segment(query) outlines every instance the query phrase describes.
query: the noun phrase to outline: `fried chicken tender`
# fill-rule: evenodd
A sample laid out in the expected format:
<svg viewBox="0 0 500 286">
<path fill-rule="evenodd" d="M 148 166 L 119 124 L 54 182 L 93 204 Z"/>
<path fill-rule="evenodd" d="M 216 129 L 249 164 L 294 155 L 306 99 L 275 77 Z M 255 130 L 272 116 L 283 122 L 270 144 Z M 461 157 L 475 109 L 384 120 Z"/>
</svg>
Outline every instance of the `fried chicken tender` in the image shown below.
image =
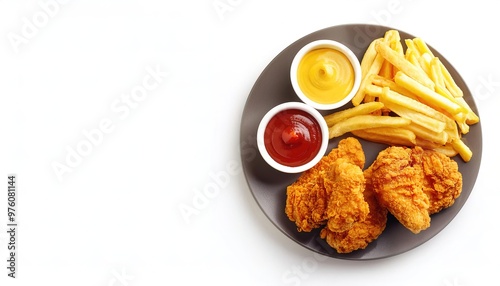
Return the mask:
<svg viewBox="0 0 500 286">
<path fill-rule="evenodd" d="M 432 150 L 424 150 L 418 146 L 413 148 L 401 147 L 390 147 L 380 153 L 371 167 L 374 189 L 381 204 L 387 208 L 402 224 L 413 232 L 418 233 L 430 226 L 430 215 L 434 214 L 453 205 L 456 199 L 461 194 L 463 181 L 456 162 L 443 154 Z"/>
<path fill-rule="evenodd" d="M 462 176 L 458 169 L 457 163 L 441 153 L 431 150 L 424 150 L 418 146 L 413 148 L 393 146 L 381 151 L 374 162 L 364 172 L 365 155 L 359 141 L 352 136 L 339 142 L 338 146 L 322 159 L 317 165 L 300 175 L 298 179 L 288 187 L 285 212 L 289 219 L 295 223 L 298 231 L 308 232 L 321 226 L 320 237 L 339 253 L 348 253 L 360 249 L 364 249 L 373 241 L 379 237 L 386 227 L 389 212 L 404 226 L 414 233 L 418 233 L 430 227 L 431 215 L 453 205 L 456 199 L 460 196 L 462 188 Z"/>
<path fill-rule="evenodd" d="M 429 211 L 431 215 L 451 206 L 454 204 L 456 198 L 460 196 L 462 189 L 462 174 L 459 172 L 457 163 L 441 153 L 428 150 L 425 150 L 422 155 L 422 163 L 424 175 L 423 188 L 424 193 L 428 196 L 430 202 Z"/>
<path fill-rule="evenodd" d="M 314 179 L 306 183 L 295 183 L 287 188 L 287 196 L 285 212 L 290 220 L 295 222 L 298 231 L 309 232 L 314 229 L 319 227 L 324 224 L 326 220 L 325 213 L 328 199 L 319 174 L 322 171 L 316 170 L 314 173 L 310 172 L 309 176 Z"/>
<path fill-rule="evenodd" d="M 428 228 L 431 220 L 429 213 L 429 199 L 423 190 L 423 186 L 424 176 L 422 160 L 423 149 L 417 146 L 413 149 L 404 147 L 390 147 L 380 152 L 377 158 L 372 165 L 372 178 L 373 188 L 381 205 L 387 208 L 394 217 L 407 228 L 414 233 L 417 233 Z"/>
<path fill-rule="evenodd" d="M 350 137 L 340 141 L 337 147 L 331 151 L 328 155 L 324 156 L 320 162 L 310 169 L 301 174 L 299 178 L 294 183 L 287 187 L 287 195 L 285 212 L 289 219 L 296 224 L 298 231 L 310 232 L 312 229 L 317 228 L 325 224 L 328 219 L 326 212 L 328 206 L 329 196 L 324 185 L 325 172 L 330 169 L 333 163 L 339 158 L 344 158 L 363 169 L 365 162 L 365 156 L 360 142 L 354 138 Z"/>
<path fill-rule="evenodd" d="M 366 220 L 369 210 L 368 204 L 364 200 L 363 192 L 365 188 L 365 179 L 362 171 L 360 167 L 351 163 L 347 158 L 338 158 L 326 172 L 324 179 L 324 186 L 329 197 L 326 213 L 328 220 L 327 225 L 328 229 L 334 232 L 338 232 L 345 231 L 351 228 L 355 222 Z"/>
<path fill-rule="evenodd" d="M 340 232 L 333 232 L 326 227 L 321 230 L 320 237 L 326 240 L 326 242 L 340 253 L 348 253 L 360 249 L 365 249 L 368 245 L 368 244 L 377 239 L 384 230 L 387 222 L 387 209 L 383 207 L 379 204 L 374 191 L 373 191 L 371 178 L 373 169 L 369 168 L 363 172 L 366 182 L 365 189 L 363 193 L 364 199 L 368 204 L 369 208 L 369 212 L 365 220 L 361 221 L 355 222 L 350 229 Z"/>
</svg>

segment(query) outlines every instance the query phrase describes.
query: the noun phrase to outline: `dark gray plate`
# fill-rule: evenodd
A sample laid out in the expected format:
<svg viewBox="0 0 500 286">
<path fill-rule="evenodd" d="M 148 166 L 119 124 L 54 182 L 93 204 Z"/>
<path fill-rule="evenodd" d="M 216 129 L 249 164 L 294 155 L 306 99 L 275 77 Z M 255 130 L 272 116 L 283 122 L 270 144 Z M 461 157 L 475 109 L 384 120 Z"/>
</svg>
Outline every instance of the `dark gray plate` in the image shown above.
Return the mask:
<svg viewBox="0 0 500 286">
<path fill-rule="evenodd" d="M 403 253 L 416 247 L 427 241 L 437 234 L 451 221 L 464 205 L 472 190 L 479 170 L 482 152 L 482 139 L 480 123 L 473 125 L 464 139 L 473 152 L 473 159 L 465 164 L 458 155 L 454 158 L 458 163 L 459 169 L 463 175 L 463 188 L 462 193 L 453 206 L 432 216 L 430 228 L 416 235 L 405 228 L 390 215 L 386 229 L 378 239 L 370 244 L 366 249 L 353 252 L 349 254 L 339 254 L 322 240 L 319 236 L 319 230 L 308 233 L 301 233 L 296 230 L 295 224 L 288 219 L 284 211 L 286 198 L 286 187 L 297 179 L 300 174 L 286 174 L 278 172 L 268 165 L 259 154 L 256 143 L 256 133 L 260 120 L 268 110 L 281 103 L 291 101 L 300 101 L 293 91 L 289 77 L 289 69 L 294 56 L 302 46 L 312 41 L 320 39 L 329 39 L 338 41 L 350 47 L 360 60 L 369 44 L 375 38 L 383 37 L 384 33 L 391 28 L 375 25 L 352 25 L 336 26 L 317 31 L 306 36 L 291 44 L 272 60 L 256 81 L 249 95 L 242 115 L 240 139 L 240 145 L 243 170 L 250 190 L 259 206 L 272 223 L 287 236 L 299 244 L 315 252 L 336 258 L 358 260 L 379 259 Z M 440 58 L 464 92 L 464 97 L 474 111 L 479 115 L 470 91 L 461 77 L 443 56 L 430 47 L 434 54 Z M 366 156 L 366 167 L 370 165 L 381 150 L 388 146 L 361 140 Z M 328 151 L 337 146 L 339 140 L 347 136 L 330 141 Z M 415 37 L 400 30 L 401 39 Z"/>
</svg>

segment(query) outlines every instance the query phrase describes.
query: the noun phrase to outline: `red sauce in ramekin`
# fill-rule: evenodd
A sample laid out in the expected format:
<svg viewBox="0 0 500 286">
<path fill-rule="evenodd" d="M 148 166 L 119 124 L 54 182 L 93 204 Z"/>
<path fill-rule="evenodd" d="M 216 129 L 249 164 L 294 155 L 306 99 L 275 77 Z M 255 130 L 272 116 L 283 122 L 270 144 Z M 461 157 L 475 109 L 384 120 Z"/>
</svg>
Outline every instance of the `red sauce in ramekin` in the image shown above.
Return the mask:
<svg viewBox="0 0 500 286">
<path fill-rule="evenodd" d="M 299 166 L 305 164 L 313 159 L 318 153 L 320 149 L 322 141 L 322 134 L 320 126 L 314 117 L 306 112 L 298 109 L 289 109 L 277 113 L 269 122 L 266 127 L 264 135 L 264 143 L 267 151 L 272 158 L 277 162 L 283 165 L 293 167 Z"/>
</svg>

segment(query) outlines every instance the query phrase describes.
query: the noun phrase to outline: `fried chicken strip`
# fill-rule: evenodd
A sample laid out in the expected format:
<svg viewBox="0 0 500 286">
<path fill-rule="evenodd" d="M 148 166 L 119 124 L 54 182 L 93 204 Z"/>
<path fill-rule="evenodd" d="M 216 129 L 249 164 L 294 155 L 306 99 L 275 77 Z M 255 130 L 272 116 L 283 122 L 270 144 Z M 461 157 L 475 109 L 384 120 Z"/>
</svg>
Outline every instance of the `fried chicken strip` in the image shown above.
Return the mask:
<svg viewBox="0 0 500 286">
<path fill-rule="evenodd" d="M 327 225 L 328 229 L 334 232 L 338 232 L 345 231 L 351 228 L 355 222 L 364 221 L 368 215 L 369 209 L 368 204 L 365 202 L 363 194 L 365 187 L 365 179 L 362 171 L 360 167 L 354 164 L 350 163 L 349 159 L 343 158 L 338 158 L 326 172 L 324 179 L 324 185 L 329 198 L 326 213 L 328 220 Z"/>
<path fill-rule="evenodd" d="M 296 224 L 298 231 L 310 232 L 313 229 L 325 225 L 328 219 L 326 213 L 328 202 L 330 197 L 326 190 L 324 183 L 325 172 L 330 169 L 333 163 L 339 158 L 344 158 L 362 169 L 365 163 L 365 156 L 360 142 L 354 138 L 350 137 L 340 141 L 337 147 L 333 149 L 315 166 L 301 174 L 299 178 L 294 183 L 287 187 L 287 195 L 285 212 L 289 219 Z"/>
<path fill-rule="evenodd" d="M 368 204 L 369 208 L 369 212 L 365 220 L 356 222 L 353 224 L 352 228 L 342 232 L 333 232 L 326 227 L 321 230 L 320 237 L 326 240 L 326 242 L 340 253 L 348 253 L 360 249 L 365 249 L 369 243 L 377 239 L 384 230 L 386 226 L 388 210 L 378 203 L 375 192 L 373 190 L 371 177 L 373 169 L 369 168 L 363 172 L 366 181 L 364 193 L 364 199 Z"/>
<path fill-rule="evenodd" d="M 423 149 L 417 146 L 413 149 L 404 147 L 389 147 L 379 153 L 378 157 L 372 165 L 372 178 L 373 188 L 381 205 L 387 208 L 394 217 L 407 228 L 414 233 L 417 233 L 428 228 L 431 220 L 429 213 L 429 199 L 423 190 L 424 174 L 422 164 L 422 159 Z"/>
<path fill-rule="evenodd" d="M 462 181 L 462 174 L 459 172 L 457 163 L 441 153 L 429 150 L 425 150 L 422 155 L 422 163 L 424 176 L 423 187 L 424 193 L 428 196 L 430 203 L 429 210 L 429 214 L 434 214 L 453 205 L 455 201 L 461 194 L 463 182 Z"/>
</svg>

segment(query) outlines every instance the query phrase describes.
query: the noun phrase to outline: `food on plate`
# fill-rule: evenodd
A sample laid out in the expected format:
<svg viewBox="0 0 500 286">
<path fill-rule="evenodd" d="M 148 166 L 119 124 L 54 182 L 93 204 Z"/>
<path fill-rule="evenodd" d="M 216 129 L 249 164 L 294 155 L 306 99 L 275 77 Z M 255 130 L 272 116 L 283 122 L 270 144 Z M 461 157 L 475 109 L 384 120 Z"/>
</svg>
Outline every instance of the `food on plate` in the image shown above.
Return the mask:
<svg viewBox="0 0 500 286">
<path fill-rule="evenodd" d="M 431 219 L 429 213 L 429 199 L 422 189 L 422 183 L 424 179 L 424 174 L 422 170 L 421 156 L 423 149 L 419 147 L 413 149 L 401 147 L 390 147 L 380 152 L 373 164 L 369 167 L 372 173 L 372 180 L 373 188 L 381 205 L 387 208 L 389 211 L 397 220 L 414 233 L 418 233 L 423 230 L 429 227 Z"/>
<path fill-rule="evenodd" d="M 314 117 L 305 111 L 297 109 L 289 109 L 281 111 L 271 118 L 264 131 L 264 141 L 265 147 L 269 155 L 277 162 L 283 165 L 293 167 L 300 166 L 309 162 L 317 155 L 321 147 L 322 139 L 322 134 L 320 126 Z"/>
<path fill-rule="evenodd" d="M 371 169 L 364 170 L 365 183 L 366 181 L 365 189 L 363 193 L 364 199 L 368 204 L 369 208 L 369 212 L 365 220 L 355 222 L 350 229 L 340 232 L 331 231 L 327 226 L 323 228 L 320 233 L 320 237 L 326 240 L 326 242 L 340 253 L 348 253 L 360 249 L 365 249 L 372 241 L 376 240 L 386 227 L 387 217 L 388 210 L 380 205 L 373 190 L 371 180 Z"/>
<path fill-rule="evenodd" d="M 353 164 L 363 169 L 365 162 L 365 156 L 361 145 L 357 139 L 353 138 L 348 138 L 340 141 L 337 148 L 333 149 L 325 156 L 321 160 L 318 164 L 301 174 L 298 179 L 287 188 L 287 195 L 285 212 L 289 219 L 296 224 L 298 231 L 304 232 L 308 232 L 325 224 L 328 219 L 326 212 L 328 205 L 329 196 L 324 185 L 324 180 L 325 172 L 330 169 L 338 158 L 348 159 Z"/>
<path fill-rule="evenodd" d="M 360 87 L 355 95 L 352 100 L 353 105 L 356 106 L 362 103 L 365 97 L 365 90 L 367 86 L 371 84 L 370 80 L 373 75 L 378 75 L 384 63 L 384 59 L 381 54 L 376 51 L 376 45 L 381 42 L 396 42 L 400 40 L 399 32 L 394 30 L 390 30 L 385 33 L 384 38 L 376 39 L 371 43 L 365 53 L 363 58 L 361 62 L 361 70 L 363 77 L 362 76 Z"/>
<path fill-rule="evenodd" d="M 451 206 L 461 193 L 462 187 L 462 176 L 458 169 L 458 164 L 447 156 L 436 151 L 423 149 L 417 146 L 413 148 L 393 146 L 380 152 L 373 164 L 368 168 L 371 173 L 371 181 L 379 202 L 385 207 L 406 227 L 413 232 L 418 233 L 430 226 L 431 215 Z"/>
<path fill-rule="evenodd" d="M 452 141 L 451 140 L 450 144 L 455 151 L 459 154 L 465 162 L 467 162 L 471 160 L 473 154 L 471 149 L 467 146 L 463 140 L 457 139 Z"/>
<path fill-rule="evenodd" d="M 427 86 L 423 85 L 411 77 L 399 71 L 394 77 L 395 82 L 400 86 L 411 92 L 423 101 L 428 105 L 435 109 L 441 109 L 447 112 L 453 116 L 457 115 L 462 112 L 462 108 L 456 102 L 449 99 L 437 93 L 434 89 Z"/>
<path fill-rule="evenodd" d="M 470 126 L 479 122 L 479 118 L 468 104 L 463 97 L 463 92 L 453 78 L 451 74 L 439 58 L 435 56 L 425 42 L 421 38 L 403 39 L 407 50 L 403 50 L 402 41 L 398 32 L 394 30 L 388 30 L 383 37 L 373 40 L 368 47 L 361 61 L 362 77 L 360 88 L 352 100 L 352 104 L 357 108 L 369 103 L 376 102 L 384 103 L 384 107 L 370 114 L 374 116 L 403 118 L 410 120 L 411 124 L 390 127 L 407 130 L 403 132 L 392 132 L 386 137 L 380 136 L 380 130 L 368 130 L 377 127 L 367 123 L 363 125 L 356 123 L 361 119 L 355 119 L 359 114 L 339 117 L 334 113 L 325 116 L 325 120 L 329 118 L 340 118 L 343 120 L 327 121 L 330 131 L 330 138 L 338 136 L 344 132 L 350 132 L 361 138 L 390 145 L 419 146 L 441 152 L 448 156 L 454 156 L 458 154 L 466 162 L 471 160 L 473 153 L 461 136 L 469 132 Z"/>
<path fill-rule="evenodd" d="M 458 164 L 453 160 L 441 153 L 425 150 L 422 155 L 422 170 L 424 174 L 423 186 L 422 187 L 429 199 L 429 213 L 433 214 L 438 212 L 453 205 L 455 201 L 461 194 L 463 182 L 462 181 L 462 176 L 458 168 Z"/>
<path fill-rule="evenodd" d="M 386 60 L 389 62 L 401 72 L 407 75 L 419 83 L 428 88 L 433 89 L 435 84 L 427 75 L 424 71 L 409 61 L 401 54 L 391 48 L 389 43 L 385 42 L 378 42 L 375 47 L 376 51 Z"/>
<path fill-rule="evenodd" d="M 399 117 L 388 116 L 366 115 L 359 115 L 343 120 L 329 128 L 329 137 L 330 139 L 341 136 L 347 133 L 352 131 L 372 128 L 385 127 L 401 127 L 408 126 L 411 122 L 411 120 L 405 118 Z"/>
<path fill-rule="evenodd" d="M 381 93 L 377 93 L 379 100 L 389 107 L 392 111 L 400 116 L 408 118 L 418 125 L 431 131 L 439 133 L 443 132 L 446 128 L 453 129 L 454 124 L 453 120 L 447 117 L 443 114 L 413 98 L 405 96 L 397 92 L 392 91 L 387 87 L 381 88 Z"/>
<path fill-rule="evenodd" d="M 299 62 L 297 72 L 297 78 L 298 84 L 303 93 L 311 100 L 320 104 L 331 104 L 339 102 L 349 94 L 354 87 L 355 75 L 354 69 L 348 57 L 342 52 L 336 49 L 328 47 L 324 47 L 308 51 Z"/>
<path fill-rule="evenodd" d="M 295 223 L 299 232 L 308 232 L 321 227 L 320 236 L 339 253 L 346 253 L 366 248 L 368 244 L 379 237 L 386 227 L 388 213 L 392 214 L 401 224 L 414 233 L 418 233 L 428 228 L 431 222 L 431 215 L 451 206 L 460 195 L 462 187 L 462 176 L 458 169 L 458 164 L 447 156 L 434 150 L 425 150 L 420 147 L 409 147 L 391 146 L 381 151 L 373 163 L 364 172 L 365 156 L 360 142 L 355 137 L 349 137 L 340 141 L 337 147 L 324 157 L 317 165 L 300 175 L 296 181 L 287 187 L 287 194 L 285 212 L 288 218 Z"/>
<path fill-rule="evenodd" d="M 395 127 L 382 127 L 378 128 L 371 128 L 359 130 L 354 130 L 350 132 L 358 137 L 374 142 L 386 144 L 391 145 L 412 145 L 416 144 L 416 136 L 413 132 L 408 129 L 404 129 Z"/>
<path fill-rule="evenodd" d="M 350 133 L 357 137 L 389 145 L 377 155 L 376 159 L 364 170 L 365 156 L 360 142 L 354 136 L 340 140 L 338 146 L 320 160 L 318 164 L 301 174 L 297 180 L 287 187 L 285 213 L 301 233 L 320 228 L 320 237 L 339 253 L 348 253 L 365 248 L 382 234 L 386 227 L 389 213 L 410 231 L 417 234 L 430 227 L 433 215 L 453 205 L 462 192 L 462 177 L 457 164 L 451 157 L 458 155 L 466 162 L 471 161 L 473 153 L 462 136 L 468 133 L 470 126 L 479 122 L 479 118 L 465 100 L 461 89 L 445 66 L 421 38 L 402 39 L 396 30 L 388 30 L 383 37 L 373 40 L 368 47 L 361 62 L 361 87 L 352 99 L 352 107 L 323 116 L 328 127 L 330 140 Z M 328 69 L 320 66 L 318 76 L 327 76 Z M 292 133 L 289 140 L 295 140 Z M 401 43 L 406 43 L 406 51 Z"/>
<path fill-rule="evenodd" d="M 365 104 L 350 108 L 334 113 L 324 116 L 324 118 L 328 126 L 332 126 L 339 122 L 351 117 L 358 115 L 367 115 L 372 113 L 383 108 L 384 104 L 380 102 L 371 102 Z"/>
<path fill-rule="evenodd" d="M 365 220 L 369 211 L 368 205 L 364 199 L 363 193 L 365 188 L 365 180 L 362 169 L 345 158 L 338 158 L 325 172 L 323 179 L 324 186 L 328 197 L 328 204 L 326 209 L 327 227 L 330 230 L 336 232 L 346 231 L 352 227 L 354 223 Z"/>
</svg>

